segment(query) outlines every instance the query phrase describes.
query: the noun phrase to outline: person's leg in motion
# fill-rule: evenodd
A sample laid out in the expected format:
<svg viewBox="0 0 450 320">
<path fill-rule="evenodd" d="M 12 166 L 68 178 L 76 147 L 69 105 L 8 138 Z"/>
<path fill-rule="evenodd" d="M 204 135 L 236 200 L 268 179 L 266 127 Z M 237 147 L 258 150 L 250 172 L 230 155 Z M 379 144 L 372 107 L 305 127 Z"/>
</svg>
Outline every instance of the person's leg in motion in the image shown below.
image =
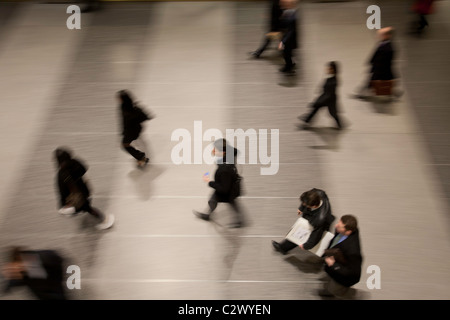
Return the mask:
<svg viewBox="0 0 450 320">
<path fill-rule="evenodd" d="M 124 137 L 122 144 L 123 149 L 127 151 L 127 152 L 137 160 L 139 168 L 144 166 L 148 163 L 149 159 L 147 158 L 145 153 L 131 146 L 132 141 L 136 140 L 128 137 Z"/>
<path fill-rule="evenodd" d="M 330 114 L 335 120 L 339 129 L 343 129 L 341 121 L 338 115 L 336 104 L 337 103 L 330 103 L 328 107 L 328 110 Z"/>
<path fill-rule="evenodd" d="M 328 275 L 327 274 L 328 277 L 324 284 L 323 289 L 319 290 L 319 294 L 320 296 L 329 297 L 335 297 L 339 298 L 342 297 L 348 292 L 349 288 L 340 284 L 334 280 Z"/>
<path fill-rule="evenodd" d="M 292 53 L 293 50 L 291 46 L 289 45 L 285 47 L 283 51 L 283 57 L 285 61 L 285 66 L 279 70 L 282 72 L 289 73 L 293 72 L 293 68 Z"/>
<path fill-rule="evenodd" d="M 210 220 L 211 215 L 217 207 L 218 203 L 217 197 L 214 193 L 209 200 L 208 202 L 208 206 L 207 213 L 205 213 L 199 212 L 194 210 L 193 213 L 199 218 L 208 221 Z"/>
<path fill-rule="evenodd" d="M 240 207 L 236 201 L 236 199 L 234 199 L 229 202 L 230 205 L 233 209 L 235 213 L 234 219 L 232 223 L 231 222 L 230 227 L 235 228 L 239 228 L 242 226 L 243 222 L 242 213 Z"/>
<path fill-rule="evenodd" d="M 261 57 L 260 56 L 266 49 L 271 42 L 271 39 L 267 36 L 265 36 L 262 46 L 256 50 L 250 53 L 253 57 L 257 58 Z"/>
<path fill-rule="evenodd" d="M 91 215 L 95 217 L 99 222 L 96 227 L 98 230 L 102 230 L 110 228 L 114 223 L 114 216 L 111 214 L 106 215 L 96 208 L 91 206 L 89 202 L 83 207 L 83 209 L 82 210 L 87 212 Z"/>
<path fill-rule="evenodd" d="M 287 254 L 288 252 L 298 246 L 294 243 L 286 239 L 283 240 L 283 241 L 279 243 L 275 241 L 272 241 L 272 244 L 276 251 L 277 251 L 283 254 Z"/>
<path fill-rule="evenodd" d="M 309 124 L 313 118 L 320 108 L 324 106 L 321 102 L 320 104 L 319 98 L 315 103 L 312 104 L 311 109 L 312 109 L 310 113 L 305 116 L 300 117 L 304 122 L 305 123 L 303 127 L 303 128 L 307 128 L 309 125 Z"/>
</svg>

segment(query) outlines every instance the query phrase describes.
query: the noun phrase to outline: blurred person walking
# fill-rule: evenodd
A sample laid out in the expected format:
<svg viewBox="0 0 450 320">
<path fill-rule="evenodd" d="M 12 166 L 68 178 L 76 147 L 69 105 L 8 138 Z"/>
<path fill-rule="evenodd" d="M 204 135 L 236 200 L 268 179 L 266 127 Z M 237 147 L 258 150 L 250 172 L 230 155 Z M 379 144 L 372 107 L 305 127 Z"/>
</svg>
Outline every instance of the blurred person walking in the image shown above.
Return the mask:
<svg viewBox="0 0 450 320">
<path fill-rule="evenodd" d="M 392 68 L 392 64 L 395 54 L 395 50 L 392 43 L 392 39 L 394 31 L 392 27 L 386 27 L 377 31 L 377 35 L 379 39 L 376 50 L 369 61 L 370 67 L 370 79 L 359 91 L 359 93 L 355 95 L 355 98 L 364 99 L 368 98 L 371 94 L 370 91 L 375 90 L 375 95 L 394 95 L 398 97 L 403 93 L 393 91 L 394 81 L 397 77 L 394 73 Z"/>
<path fill-rule="evenodd" d="M 260 56 L 267 48 L 273 40 L 280 32 L 280 19 L 283 12 L 280 6 L 280 0 L 271 0 L 270 17 L 270 23 L 268 33 L 265 34 L 263 42 L 260 47 L 256 50 L 250 53 L 251 56 L 255 58 L 259 58 Z"/>
<path fill-rule="evenodd" d="M 343 127 L 342 123 L 338 114 L 336 89 L 339 83 L 337 76 L 338 74 L 338 67 L 337 62 L 332 61 L 327 64 L 326 69 L 326 73 L 327 77 L 323 86 L 323 91 L 321 95 L 317 98 L 315 102 L 311 104 L 311 113 L 297 117 L 305 123 L 301 128 L 306 129 L 308 128 L 310 122 L 319 110 L 321 108 L 326 106 L 330 114 L 334 119 L 337 123 L 338 129 L 342 129 Z"/>
<path fill-rule="evenodd" d="M 295 64 L 292 59 L 293 51 L 295 49 L 298 47 L 297 38 L 297 0 L 280 0 L 280 5 L 283 10 L 283 13 L 280 19 L 280 25 L 282 32 L 282 38 L 278 45 L 278 49 L 283 51 L 283 57 L 285 62 L 285 66 L 279 70 L 280 72 L 290 74 L 294 73 L 294 68 Z"/>
<path fill-rule="evenodd" d="M 349 288 L 360 281 L 361 273 L 362 259 L 358 226 L 356 217 L 349 215 L 343 215 L 335 226 L 335 234 L 323 256 L 324 260 L 324 270 L 327 274 L 323 289 L 319 290 L 318 295 L 326 297 L 336 297 L 341 298 L 348 292 Z"/>
<path fill-rule="evenodd" d="M 240 207 L 238 206 L 237 199 L 240 195 L 241 191 L 241 186 L 240 184 L 241 178 L 237 171 L 236 164 L 236 157 L 238 153 L 237 149 L 227 144 L 226 139 L 219 139 L 214 142 L 214 148 L 212 152 L 215 157 L 215 161 L 217 165 L 217 169 L 214 176 L 214 180 L 210 179 L 209 175 L 204 175 L 203 180 L 209 184 L 207 185 L 215 190 L 208 202 L 208 208 L 207 213 L 202 213 L 194 210 L 193 213 L 199 218 L 208 221 L 210 220 L 212 214 L 217 207 L 218 203 L 229 203 L 235 213 L 234 220 L 229 226 L 233 228 L 238 228 L 243 225 L 243 221 Z"/>
<path fill-rule="evenodd" d="M 421 34 L 425 28 L 429 26 L 428 22 L 426 18 L 429 14 L 433 13 L 433 6 L 434 0 L 416 0 L 412 6 L 412 10 L 418 17 L 417 21 L 413 23 L 411 32 L 417 34 Z"/>
<path fill-rule="evenodd" d="M 19 247 L 12 247 L 9 253 L 9 261 L 2 267 L 2 274 L 7 282 L 3 292 L 5 294 L 10 292 L 13 287 L 22 286 L 27 286 L 34 296 L 36 298 L 40 300 L 67 300 L 64 288 L 64 277 L 63 258 L 54 250 L 25 250 Z"/>
<path fill-rule="evenodd" d="M 309 250 L 315 247 L 320 241 L 324 232 L 328 231 L 335 218 L 332 213 L 331 206 L 327 194 L 323 190 L 314 188 L 302 193 L 300 197 L 300 206 L 297 211 L 299 216 L 300 216 L 307 220 L 313 229 L 306 242 L 299 246 L 301 250 Z M 285 239 L 279 243 L 275 241 L 271 241 L 275 250 L 284 255 L 299 245 Z"/>
<path fill-rule="evenodd" d="M 84 0 L 84 4 L 85 4 L 81 10 L 82 13 L 86 13 L 96 11 L 101 9 L 101 1 L 99 0 Z"/>
<path fill-rule="evenodd" d="M 96 218 L 100 222 L 95 226 L 99 230 L 103 230 L 112 227 L 114 220 L 114 216 L 111 214 L 105 215 L 97 209 L 91 206 L 90 191 L 86 182 L 83 178 L 87 170 L 86 166 L 79 160 L 72 158 L 71 152 L 65 148 L 58 148 L 53 152 L 58 166 L 57 179 L 57 184 L 59 192 L 60 206 L 59 212 L 63 215 L 67 215 L 71 216 L 81 212 L 87 212 Z"/>
<path fill-rule="evenodd" d="M 137 160 L 137 166 L 142 169 L 148 164 L 149 160 L 145 153 L 135 148 L 131 144 L 132 142 L 138 139 L 142 131 L 142 123 L 153 118 L 154 117 L 150 116 L 140 107 L 133 100 L 130 93 L 126 90 L 121 90 L 116 94 L 120 104 L 120 109 L 122 120 L 122 148 Z"/>
</svg>

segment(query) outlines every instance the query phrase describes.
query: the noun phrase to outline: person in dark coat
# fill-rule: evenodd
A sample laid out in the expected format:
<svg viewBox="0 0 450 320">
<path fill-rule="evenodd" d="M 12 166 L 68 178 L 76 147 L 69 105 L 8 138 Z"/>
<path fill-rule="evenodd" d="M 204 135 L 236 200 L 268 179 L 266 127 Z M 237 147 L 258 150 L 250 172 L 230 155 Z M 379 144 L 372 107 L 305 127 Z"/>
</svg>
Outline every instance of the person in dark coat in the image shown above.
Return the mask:
<svg viewBox="0 0 450 320">
<path fill-rule="evenodd" d="M 380 30 L 380 41 L 375 52 L 370 60 L 371 69 L 370 73 L 372 73 L 371 80 L 391 80 L 395 78 L 392 69 L 392 63 L 394 56 L 394 51 L 391 40 L 393 32 L 392 28 L 388 27 Z"/>
<path fill-rule="evenodd" d="M 210 179 L 209 175 L 204 175 L 203 180 L 209 184 L 207 185 L 215 190 L 208 202 L 209 209 L 207 213 L 202 213 L 194 210 L 193 213 L 201 219 L 208 221 L 219 203 L 229 203 L 234 210 L 235 214 L 234 219 L 230 227 L 237 228 L 241 227 L 243 223 L 242 218 L 241 211 L 237 203 L 237 199 L 234 195 L 233 188 L 234 183 L 237 177 L 236 158 L 238 153 L 237 149 L 227 144 L 226 139 L 215 140 L 213 154 L 216 157 L 217 169 L 214 175 L 214 180 Z"/>
<path fill-rule="evenodd" d="M 4 293 L 8 293 L 13 287 L 20 286 L 27 286 L 36 298 L 40 300 L 67 300 L 64 288 L 64 278 L 63 259 L 56 250 L 24 250 L 19 247 L 13 247 L 10 252 L 10 260 L 2 269 L 2 274 L 7 281 L 7 285 L 4 289 Z"/>
<path fill-rule="evenodd" d="M 284 10 L 282 15 L 280 19 L 280 25 L 282 30 L 283 35 L 278 47 L 279 50 L 283 50 L 283 57 L 285 61 L 285 66 L 279 70 L 284 73 L 290 73 L 294 72 L 294 63 L 292 59 L 293 50 L 298 47 L 297 38 L 297 12 L 296 8 L 297 2 L 296 0 L 281 0 L 280 3 L 281 8 Z"/>
<path fill-rule="evenodd" d="M 323 190 L 314 188 L 303 193 L 300 197 L 301 204 L 298 210 L 298 214 L 308 221 L 313 228 L 313 229 L 307 241 L 298 247 L 304 250 L 309 250 L 316 246 L 320 241 L 324 232 L 329 230 L 330 227 L 335 218 L 332 213 L 331 206 L 327 195 Z M 271 241 L 273 246 L 279 253 L 286 254 L 298 245 L 286 239 L 285 239 L 279 243 L 275 241 Z"/>
<path fill-rule="evenodd" d="M 376 49 L 368 63 L 370 66 L 370 75 L 369 80 L 355 97 L 360 99 L 364 99 L 368 97 L 366 91 L 370 91 L 374 89 L 373 87 L 374 81 L 380 80 L 387 81 L 391 81 L 391 86 L 394 87 L 394 81 L 397 77 L 393 71 L 392 64 L 395 54 L 395 50 L 392 43 L 393 32 L 394 32 L 392 27 L 386 27 L 377 31 L 379 41 Z M 394 95 L 399 96 L 403 93 L 395 91 Z"/>
<path fill-rule="evenodd" d="M 85 4 L 81 10 L 82 13 L 86 13 L 100 10 L 102 6 L 100 0 L 83 0 L 84 4 Z"/>
<path fill-rule="evenodd" d="M 122 119 L 122 147 L 132 156 L 137 160 L 137 164 L 139 168 L 144 168 L 148 164 L 149 160 L 145 153 L 131 146 L 131 143 L 135 140 L 139 138 L 142 130 L 142 122 L 153 119 L 143 111 L 133 100 L 130 93 L 126 90 L 120 90 L 117 94 L 120 104 L 120 108 Z"/>
<path fill-rule="evenodd" d="M 53 152 L 58 166 L 57 180 L 57 184 L 59 192 L 59 200 L 60 208 L 59 212 L 64 215 L 72 215 L 81 212 L 87 212 L 96 218 L 99 222 L 97 229 L 101 230 L 109 228 L 114 224 L 114 216 L 110 214 L 106 216 L 97 209 L 91 206 L 90 201 L 90 191 L 83 177 L 87 170 L 85 165 L 79 160 L 72 158 L 71 152 L 65 148 L 58 148 Z"/>
<path fill-rule="evenodd" d="M 343 128 L 340 118 L 338 114 L 337 103 L 337 98 L 336 89 L 338 85 L 338 77 L 337 79 L 338 69 L 337 62 L 333 61 L 328 63 L 327 68 L 327 78 L 323 86 L 323 92 L 316 100 L 311 106 L 311 112 L 306 115 L 299 116 L 299 119 L 304 121 L 305 125 L 301 128 L 307 128 L 310 122 L 316 114 L 319 109 L 326 106 L 330 114 L 335 120 L 339 129 Z"/>
<path fill-rule="evenodd" d="M 275 33 L 280 32 L 280 19 L 283 12 L 280 6 L 280 0 L 271 0 L 270 17 L 270 24 L 269 29 L 267 34 L 265 34 L 263 42 L 261 46 L 256 50 L 249 53 L 255 58 L 259 58 L 261 54 L 265 51 L 272 41 L 272 36 L 270 35 Z"/>
<path fill-rule="evenodd" d="M 351 215 L 343 215 L 335 227 L 335 234 L 323 256 L 324 260 L 324 270 L 328 276 L 323 289 L 319 291 L 319 295 L 324 296 L 334 296 L 341 297 L 347 292 L 349 288 L 359 282 L 361 277 L 362 256 L 361 253 L 359 233 L 357 219 Z"/>
</svg>

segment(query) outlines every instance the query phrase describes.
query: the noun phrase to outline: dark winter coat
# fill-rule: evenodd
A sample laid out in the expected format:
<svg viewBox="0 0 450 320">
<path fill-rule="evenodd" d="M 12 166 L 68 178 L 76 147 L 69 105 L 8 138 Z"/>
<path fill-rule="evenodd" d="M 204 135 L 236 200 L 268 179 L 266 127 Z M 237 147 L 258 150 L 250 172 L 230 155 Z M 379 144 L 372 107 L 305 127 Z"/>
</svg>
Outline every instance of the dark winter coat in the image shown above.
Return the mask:
<svg viewBox="0 0 450 320">
<path fill-rule="evenodd" d="M 349 287 L 359 282 L 360 281 L 361 273 L 362 257 L 360 247 L 359 231 L 357 230 L 350 234 L 347 238 L 333 247 L 333 249 L 338 248 L 341 252 L 345 260 L 345 263 L 339 262 L 336 261 L 330 268 L 327 264 L 324 269 L 330 277 L 343 286 Z M 335 237 L 330 241 L 329 249 L 334 239 L 339 233 L 336 232 Z"/>
</svg>

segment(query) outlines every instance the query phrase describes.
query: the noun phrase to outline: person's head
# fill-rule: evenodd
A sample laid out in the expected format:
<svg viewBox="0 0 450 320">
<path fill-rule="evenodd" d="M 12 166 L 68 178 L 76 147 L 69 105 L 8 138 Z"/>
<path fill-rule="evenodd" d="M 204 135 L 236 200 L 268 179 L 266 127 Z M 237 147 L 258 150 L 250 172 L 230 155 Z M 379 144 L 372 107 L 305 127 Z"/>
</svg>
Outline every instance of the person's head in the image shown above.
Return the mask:
<svg viewBox="0 0 450 320">
<path fill-rule="evenodd" d="M 133 105 L 133 100 L 129 91 L 127 90 L 121 90 L 117 92 L 117 97 L 123 109 L 128 109 L 132 107 Z"/>
<path fill-rule="evenodd" d="M 314 209 L 320 206 L 321 198 L 321 197 L 317 189 L 311 189 L 311 190 L 304 192 L 300 197 L 301 204 L 306 207 L 310 209 Z"/>
<path fill-rule="evenodd" d="M 297 0 L 280 0 L 280 8 L 283 9 L 293 9 L 295 8 L 297 4 Z"/>
<path fill-rule="evenodd" d="M 237 156 L 238 152 L 234 147 L 229 144 L 228 143 L 226 139 L 222 138 L 214 141 L 213 146 L 214 144 L 214 149 L 212 150 L 212 154 L 216 159 L 216 163 L 223 163 L 234 164 L 236 159 L 234 158 Z"/>
<path fill-rule="evenodd" d="M 226 139 L 219 139 L 214 141 L 214 147 L 213 152 L 212 150 L 214 156 L 219 157 L 225 157 L 227 149 L 227 144 L 228 146 Z"/>
<path fill-rule="evenodd" d="M 393 28 L 391 27 L 384 27 L 386 28 L 382 28 L 377 31 L 378 38 L 382 41 L 390 40 L 392 38 L 393 34 Z"/>
<path fill-rule="evenodd" d="M 343 215 L 338 222 L 335 227 L 336 231 L 339 233 L 347 236 L 356 231 L 358 227 L 357 220 L 353 215 Z"/>
<path fill-rule="evenodd" d="M 71 151 L 66 148 L 62 147 L 58 147 L 54 152 L 54 155 L 57 163 L 59 167 L 63 166 L 66 163 L 72 159 Z"/>
<path fill-rule="evenodd" d="M 337 77 L 338 71 L 338 66 L 336 61 L 330 61 L 327 65 L 327 73 L 331 75 L 336 75 Z"/>
</svg>

